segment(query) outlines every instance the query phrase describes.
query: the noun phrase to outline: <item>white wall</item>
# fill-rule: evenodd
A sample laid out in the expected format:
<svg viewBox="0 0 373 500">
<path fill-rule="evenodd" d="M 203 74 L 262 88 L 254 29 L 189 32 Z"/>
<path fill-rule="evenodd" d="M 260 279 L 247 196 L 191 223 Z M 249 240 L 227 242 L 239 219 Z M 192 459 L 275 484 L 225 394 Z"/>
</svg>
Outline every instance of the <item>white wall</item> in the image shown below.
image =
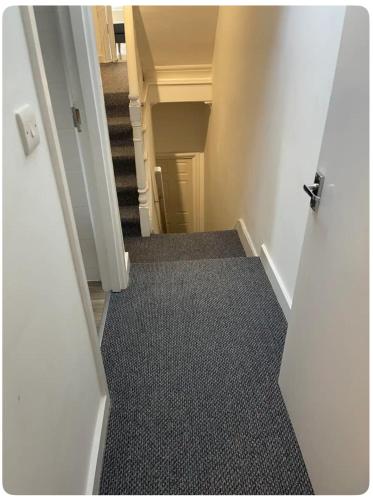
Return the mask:
<svg viewBox="0 0 373 500">
<path fill-rule="evenodd" d="M 213 55 L 218 6 L 140 6 L 136 12 L 136 26 L 143 67 L 145 74 L 150 73 L 155 66 L 184 65 L 194 65 L 211 64 Z"/>
<path fill-rule="evenodd" d="M 331 91 L 345 10 L 341 7 L 219 7 L 213 68 L 213 101 L 206 146 L 206 185 L 205 205 L 207 230 L 232 229 L 239 218 L 243 219 L 258 252 L 264 243 L 291 299 L 293 295 L 310 200 L 302 191 L 303 183 L 312 183 L 316 169 Z"/>
<path fill-rule="evenodd" d="M 3 484 L 8 493 L 37 494 L 85 493 L 93 438 L 102 398 L 94 356 L 75 272 L 65 224 L 33 79 L 19 8 L 11 7 L 5 11 L 3 19 L 3 81 L 4 103 L 3 109 L 4 129 L 3 182 L 4 290 L 3 385 Z M 41 139 L 39 147 L 29 156 L 25 158 L 13 111 L 28 102 L 35 111 Z"/>
<path fill-rule="evenodd" d="M 85 179 L 76 131 L 73 124 L 65 70 L 63 62 L 61 41 L 56 7 L 38 6 L 35 11 L 40 41 L 56 123 L 63 156 L 66 174 L 77 227 L 88 281 L 100 281 L 100 276 L 98 262 Z M 80 108 L 83 116 L 85 111 Z"/>
<path fill-rule="evenodd" d="M 204 152 L 210 111 L 210 107 L 204 103 L 194 102 L 189 103 L 163 103 L 155 105 L 152 109 L 155 149 L 157 153 L 176 152 Z"/>
<path fill-rule="evenodd" d="M 122 6 L 113 6 L 112 9 L 112 15 L 113 23 L 124 23 L 124 7 Z"/>
</svg>

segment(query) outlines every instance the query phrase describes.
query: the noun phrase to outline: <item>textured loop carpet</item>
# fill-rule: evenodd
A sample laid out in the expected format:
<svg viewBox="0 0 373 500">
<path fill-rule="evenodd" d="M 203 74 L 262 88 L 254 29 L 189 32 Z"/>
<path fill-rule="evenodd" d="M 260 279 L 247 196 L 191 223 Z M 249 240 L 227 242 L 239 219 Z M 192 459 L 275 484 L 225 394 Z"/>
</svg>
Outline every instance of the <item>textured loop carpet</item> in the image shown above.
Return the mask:
<svg viewBox="0 0 373 500">
<path fill-rule="evenodd" d="M 129 253 L 131 263 L 144 262 L 157 262 L 181 260 L 214 259 L 219 258 L 244 257 L 245 253 L 235 229 L 226 231 L 191 233 L 187 234 L 183 233 L 162 234 L 152 235 L 146 238 L 138 237 L 129 237 L 125 238 L 125 248 Z"/>
<path fill-rule="evenodd" d="M 131 284 L 125 292 L 112 293 L 103 340 L 102 350 L 112 403 L 100 490 L 102 494 L 312 494 L 312 488 L 277 382 L 286 329 L 286 322 L 258 258 L 236 258 L 133 264 L 131 268 Z"/>
<path fill-rule="evenodd" d="M 102 83 L 104 91 L 104 95 L 111 149 L 122 229 L 124 236 L 137 236 L 141 235 L 138 196 L 138 191 L 133 140 L 133 133 L 129 113 L 129 98 L 127 64 L 122 62 L 119 63 L 106 63 L 100 65 Z"/>
</svg>

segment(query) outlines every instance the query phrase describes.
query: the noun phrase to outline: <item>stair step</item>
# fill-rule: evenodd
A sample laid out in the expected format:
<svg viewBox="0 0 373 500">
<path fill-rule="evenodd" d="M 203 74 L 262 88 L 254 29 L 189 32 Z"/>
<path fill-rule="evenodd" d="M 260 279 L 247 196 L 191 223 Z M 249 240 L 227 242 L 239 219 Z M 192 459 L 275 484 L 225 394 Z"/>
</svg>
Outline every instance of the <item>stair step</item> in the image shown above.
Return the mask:
<svg viewBox="0 0 373 500">
<path fill-rule="evenodd" d="M 135 157 L 134 148 L 133 144 L 127 144 L 123 145 L 115 145 L 111 147 L 112 156 L 113 160 L 121 160 L 134 159 Z"/>
<path fill-rule="evenodd" d="M 123 206 L 126 205 L 138 205 L 138 190 L 136 178 L 136 175 L 132 173 L 126 173 L 115 176 L 118 201 L 119 205 Z"/>
<path fill-rule="evenodd" d="M 131 173 L 129 174 L 120 174 L 115 177 L 116 187 L 118 192 L 120 191 L 124 191 L 133 189 L 137 191 L 137 184 L 136 175 Z"/>
<path fill-rule="evenodd" d="M 138 206 L 134 205 L 130 205 L 132 206 L 119 206 L 121 221 L 125 223 L 135 223 L 139 222 L 139 210 Z"/>
<path fill-rule="evenodd" d="M 128 93 L 115 93 L 111 94 L 104 94 L 106 113 L 108 118 L 117 117 L 129 117 L 129 104 Z"/>
<path fill-rule="evenodd" d="M 125 238 L 125 247 L 129 254 L 132 263 L 149 262 L 168 262 L 180 260 L 220 259 L 245 257 L 245 252 L 240 241 L 237 231 L 233 230 L 226 231 L 191 233 L 173 233 L 152 235 L 147 238 Z"/>
<path fill-rule="evenodd" d="M 127 126 L 131 127 L 130 117 L 127 115 L 117 115 L 119 116 L 114 116 L 108 117 L 108 123 L 109 127 L 123 126 Z"/>
<path fill-rule="evenodd" d="M 132 128 L 129 116 L 113 116 L 108 118 L 108 127 L 110 138 L 111 140 L 115 140 L 119 138 L 127 139 L 128 138 L 132 139 Z"/>
<path fill-rule="evenodd" d="M 116 92 L 114 93 L 104 93 L 105 106 L 112 107 L 128 107 L 130 101 L 129 100 L 129 93 L 127 92 Z"/>
<path fill-rule="evenodd" d="M 116 175 L 119 175 L 127 173 L 136 173 L 136 168 L 133 143 L 132 145 L 128 145 L 114 146 L 111 148 L 112 154 L 113 164 Z"/>
<path fill-rule="evenodd" d="M 137 205 L 131 205 L 129 206 L 119 206 L 119 209 L 122 226 L 123 236 L 141 236 L 139 209 Z"/>
<path fill-rule="evenodd" d="M 110 140 L 110 144 L 112 149 L 114 148 L 128 146 L 133 146 L 133 144 L 132 129 L 127 133 L 123 133 L 123 132 L 116 134 L 110 134 L 110 130 L 109 132 Z"/>
</svg>

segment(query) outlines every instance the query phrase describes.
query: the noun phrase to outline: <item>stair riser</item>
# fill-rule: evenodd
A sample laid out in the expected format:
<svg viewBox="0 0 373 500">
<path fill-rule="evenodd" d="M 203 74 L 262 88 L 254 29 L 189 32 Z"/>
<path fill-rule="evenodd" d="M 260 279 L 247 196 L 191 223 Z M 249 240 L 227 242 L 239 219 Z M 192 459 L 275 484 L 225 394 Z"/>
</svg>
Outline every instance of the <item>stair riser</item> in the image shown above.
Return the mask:
<svg viewBox="0 0 373 500">
<path fill-rule="evenodd" d="M 139 221 L 121 221 L 122 225 L 122 231 L 124 236 L 141 236 L 141 233 Z"/>
<path fill-rule="evenodd" d="M 121 92 L 119 93 L 108 93 L 104 94 L 104 96 L 105 106 L 113 108 L 114 107 L 119 108 L 117 107 L 127 106 L 127 109 L 130 101 L 129 100 L 129 93 Z"/>
<path fill-rule="evenodd" d="M 121 146 L 133 146 L 133 141 L 132 132 L 126 136 L 121 133 L 117 134 L 118 135 L 112 136 L 109 132 L 110 142 L 112 147 Z"/>
<path fill-rule="evenodd" d="M 138 203 L 138 193 L 137 189 L 127 189 L 129 190 L 117 191 L 118 202 L 120 206 L 137 205 Z"/>
<path fill-rule="evenodd" d="M 106 110 L 106 113 L 107 117 L 120 117 L 124 116 L 125 117 L 129 117 L 129 110 L 128 105 L 115 106 L 107 105 L 105 106 Z"/>
<path fill-rule="evenodd" d="M 127 227 L 125 230 L 122 226 L 122 231 L 123 237 L 136 236 L 140 237 L 141 235 L 141 231 L 139 225 L 137 225 L 130 228 Z"/>
<path fill-rule="evenodd" d="M 129 142 L 134 140 L 133 139 L 132 127 L 128 126 L 109 126 L 109 136 L 112 143 L 118 143 L 118 145 L 120 145 L 120 141 L 126 144 L 131 143 Z"/>
<path fill-rule="evenodd" d="M 136 173 L 136 169 L 135 160 L 134 158 L 129 158 L 125 159 L 122 158 L 118 159 L 113 159 L 113 164 L 115 172 L 119 174 L 134 173 Z"/>
</svg>

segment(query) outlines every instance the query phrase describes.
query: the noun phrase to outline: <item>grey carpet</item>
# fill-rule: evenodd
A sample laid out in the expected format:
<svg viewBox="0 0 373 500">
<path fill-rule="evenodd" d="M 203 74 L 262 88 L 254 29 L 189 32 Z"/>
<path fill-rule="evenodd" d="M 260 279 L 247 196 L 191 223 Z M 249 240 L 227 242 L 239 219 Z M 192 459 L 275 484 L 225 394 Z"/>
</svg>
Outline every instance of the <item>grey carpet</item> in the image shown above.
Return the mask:
<svg viewBox="0 0 373 500">
<path fill-rule="evenodd" d="M 312 488 L 277 382 L 286 329 L 286 322 L 259 259 L 237 258 L 158 263 L 133 264 L 131 270 L 131 285 L 125 292 L 112 293 L 103 340 L 102 350 L 112 403 L 100 490 L 104 494 L 312 494 Z"/>
<path fill-rule="evenodd" d="M 131 263 L 146 262 L 154 262 L 184 260 L 211 259 L 235 257 L 243 257 L 245 254 L 237 233 L 234 229 L 229 231 L 190 233 L 191 234 L 180 233 L 153 235 L 147 238 L 135 237 L 129 237 L 124 240 L 125 248 L 129 253 Z"/>
<path fill-rule="evenodd" d="M 133 133 L 129 115 L 129 102 L 127 67 L 127 63 L 101 64 L 101 75 L 104 92 L 104 96 L 113 163 L 118 200 L 123 236 L 141 236 L 138 195 L 138 189 L 136 175 L 135 156 L 133 142 Z"/>
</svg>

